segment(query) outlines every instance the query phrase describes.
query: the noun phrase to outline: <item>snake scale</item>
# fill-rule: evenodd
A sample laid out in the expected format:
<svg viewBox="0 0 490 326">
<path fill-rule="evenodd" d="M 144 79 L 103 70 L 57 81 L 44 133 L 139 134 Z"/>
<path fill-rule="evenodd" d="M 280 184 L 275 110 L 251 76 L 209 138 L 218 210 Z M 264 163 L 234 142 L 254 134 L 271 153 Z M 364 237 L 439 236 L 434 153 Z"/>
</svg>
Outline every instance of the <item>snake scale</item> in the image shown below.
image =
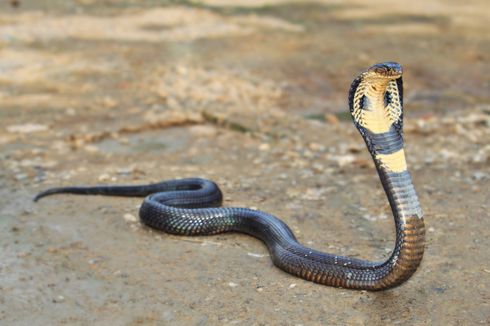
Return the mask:
<svg viewBox="0 0 490 326">
<path fill-rule="evenodd" d="M 52 188 L 38 194 L 34 201 L 49 195 L 63 193 L 92 195 L 133 196 L 145 197 L 139 212 L 141 221 L 148 226 L 169 233 L 183 235 L 208 235 L 226 232 L 243 232 L 264 241 L 270 253 L 273 263 L 282 270 L 309 281 L 331 286 L 367 290 L 382 290 L 395 287 L 403 283 L 412 276 L 420 264 L 423 256 L 425 241 L 425 231 L 423 215 L 405 160 L 403 137 L 403 95 L 402 68 L 398 63 L 384 62 L 369 67 L 354 80 L 349 91 L 349 107 L 355 125 L 362 136 L 372 157 L 393 213 L 396 231 L 396 238 L 393 251 L 387 261 L 375 262 L 321 252 L 304 246 L 298 242 L 292 231 L 284 222 L 272 215 L 261 211 L 243 208 L 220 207 L 223 196 L 217 185 L 212 181 L 196 178 L 173 180 L 148 185 L 73 187 Z"/>
</svg>

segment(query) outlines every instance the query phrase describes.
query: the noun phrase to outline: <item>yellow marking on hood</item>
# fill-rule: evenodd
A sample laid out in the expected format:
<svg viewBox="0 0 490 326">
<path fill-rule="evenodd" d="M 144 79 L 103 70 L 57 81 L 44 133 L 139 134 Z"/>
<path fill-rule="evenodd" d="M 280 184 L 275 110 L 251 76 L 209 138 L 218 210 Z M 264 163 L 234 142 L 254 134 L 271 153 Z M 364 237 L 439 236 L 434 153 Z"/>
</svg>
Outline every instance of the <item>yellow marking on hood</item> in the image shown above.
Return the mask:
<svg viewBox="0 0 490 326">
<path fill-rule="evenodd" d="M 359 85 L 354 97 L 354 110 L 353 114 L 356 121 L 365 128 L 369 129 L 372 133 L 380 133 L 389 132 L 391 125 L 399 119 L 401 115 L 401 106 L 396 81 L 392 80 L 391 81 L 381 80 L 370 80 L 371 85 L 364 81 Z M 389 105 L 385 107 L 384 99 L 385 97 L 385 92 L 390 92 L 392 101 Z M 366 98 L 367 104 L 362 102 L 364 95 Z M 367 105 L 363 110 L 362 105 Z"/>
<path fill-rule="evenodd" d="M 384 133 L 389 131 L 392 123 L 387 113 L 384 109 L 380 109 L 377 107 L 370 111 L 364 110 L 363 115 L 363 120 L 362 125 L 369 130 L 374 133 Z"/>
<path fill-rule="evenodd" d="M 391 154 L 376 154 L 376 159 L 380 161 L 381 165 L 387 169 L 392 172 L 402 172 L 407 170 L 406 160 L 405 157 L 404 150 L 403 149 Z"/>
</svg>

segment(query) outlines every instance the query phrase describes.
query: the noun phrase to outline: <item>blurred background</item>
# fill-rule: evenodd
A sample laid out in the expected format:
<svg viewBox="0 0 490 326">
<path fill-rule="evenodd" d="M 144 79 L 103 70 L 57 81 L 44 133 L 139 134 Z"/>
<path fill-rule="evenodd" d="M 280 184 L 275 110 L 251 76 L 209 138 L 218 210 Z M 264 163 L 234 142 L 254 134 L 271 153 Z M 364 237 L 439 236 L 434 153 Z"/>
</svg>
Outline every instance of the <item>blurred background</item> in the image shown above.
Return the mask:
<svg viewBox="0 0 490 326">
<path fill-rule="evenodd" d="M 490 189 L 490 35 L 488 1 L 364 1 L 210 0 L 196 1 L 131 0 L 5 0 L 0 3 L 0 267 L 0 321 L 9 324 L 82 324 L 269 325 L 490 324 Z M 427 219 L 427 251 L 421 268 L 405 286 L 380 294 L 329 288 L 300 280 L 273 267 L 265 247 L 254 238 L 233 234 L 197 238 L 169 236 L 141 227 L 136 216 L 141 199 L 63 196 L 49 198 L 37 204 L 30 202 L 35 192 L 57 185 L 115 183 L 145 183 L 174 178 L 199 176 L 217 181 L 226 196 L 225 205 L 259 208 L 282 218 L 302 242 L 319 250 L 382 261 L 390 254 L 394 239 L 392 216 L 367 151 L 348 114 L 347 93 L 353 78 L 368 66 L 381 61 L 396 61 L 404 65 L 405 105 L 405 137 L 408 163 Z"/>
</svg>

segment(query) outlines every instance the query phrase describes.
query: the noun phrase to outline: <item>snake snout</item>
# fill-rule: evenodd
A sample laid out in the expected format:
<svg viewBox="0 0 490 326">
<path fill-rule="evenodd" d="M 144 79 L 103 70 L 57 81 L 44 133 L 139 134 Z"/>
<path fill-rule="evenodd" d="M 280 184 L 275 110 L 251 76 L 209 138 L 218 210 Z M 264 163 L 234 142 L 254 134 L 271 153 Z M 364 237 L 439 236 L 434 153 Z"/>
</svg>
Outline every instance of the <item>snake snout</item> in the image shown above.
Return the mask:
<svg viewBox="0 0 490 326">
<path fill-rule="evenodd" d="M 384 63 L 379 63 L 372 66 L 366 70 L 370 73 L 373 73 L 378 76 L 381 77 L 392 79 L 396 79 L 402 76 L 403 72 L 401 65 L 395 62 L 382 62 Z"/>
</svg>

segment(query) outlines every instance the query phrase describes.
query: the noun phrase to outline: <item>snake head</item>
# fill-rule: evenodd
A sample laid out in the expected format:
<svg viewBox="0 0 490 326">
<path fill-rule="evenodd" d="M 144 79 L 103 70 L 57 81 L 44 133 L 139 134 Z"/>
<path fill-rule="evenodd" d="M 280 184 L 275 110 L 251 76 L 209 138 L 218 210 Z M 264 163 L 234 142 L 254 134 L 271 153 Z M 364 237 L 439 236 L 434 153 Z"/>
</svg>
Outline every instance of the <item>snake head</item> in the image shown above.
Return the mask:
<svg viewBox="0 0 490 326">
<path fill-rule="evenodd" d="M 363 72 L 353 81 L 349 94 L 349 102 L 350 110 L 354 123 L 364 139 L 372 155 L 375 156 L 380 153 L 392 153 L 403 148 L 403 137 L 402 133 L 403 119 L 403 90 L 402 75 L 403 71 L 400 64 L 393 62 L 386 62 L 373 65 Z"/>
<path fill-rule="evenodd" d="M 395 80 L 401 77 L 403 72 L 401 65 L 395 62 L 386 62 L 382 63 L 378 63 L 368 68 L 364 74 L 364 78 L 381 79 Z"/>
</svg>

